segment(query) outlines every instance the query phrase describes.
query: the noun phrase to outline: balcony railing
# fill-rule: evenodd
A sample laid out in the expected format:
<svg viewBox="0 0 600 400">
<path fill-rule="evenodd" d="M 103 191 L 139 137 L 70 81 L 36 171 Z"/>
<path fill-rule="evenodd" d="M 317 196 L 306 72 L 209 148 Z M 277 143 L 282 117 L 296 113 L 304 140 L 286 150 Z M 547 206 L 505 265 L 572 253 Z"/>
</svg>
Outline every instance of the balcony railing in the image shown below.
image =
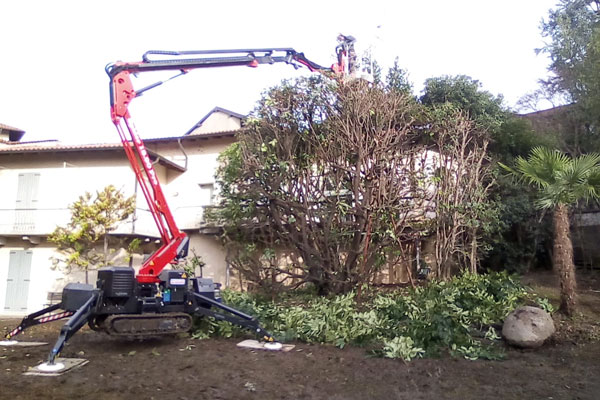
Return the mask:
<svg viewBox="0 0 600 400">
<path fill-rule="evenodd" d="M 47 209 L 39 208 L 37 209 L 0 209 L 0 236 L 30 235 L 45 236 L 53 232 L 57 226 L 66 226 L 70 220 L 71 214 L 68 208 L 59 208 Z M 112 234 L 130 234 L 142 236 L 158 237 L 158 232 L 153 218 L 148 209 L 137 208 L 135 214 L 119 224 Z M 205 206 L 174 207 L 173 214 L 179 228 L 183 230 L 192 230 L 199 229 L 202 225 Z"/>
<path fill-rule="evenodd" d="M 66 209 L 0 209 L 0 235 L 46 235 L 54 231 L 57 225 L 66 225 L 70 219 L 70 210 Z"/>
</svg>

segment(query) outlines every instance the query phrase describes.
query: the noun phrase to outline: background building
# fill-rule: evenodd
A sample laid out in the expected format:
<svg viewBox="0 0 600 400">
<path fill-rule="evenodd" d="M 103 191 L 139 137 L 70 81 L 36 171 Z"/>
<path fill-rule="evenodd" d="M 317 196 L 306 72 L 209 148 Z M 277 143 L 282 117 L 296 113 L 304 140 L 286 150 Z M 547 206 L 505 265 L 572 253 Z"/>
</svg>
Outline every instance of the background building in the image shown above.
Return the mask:
<svg viewBox="0 0 600 400">
<path fill-rule="evenodd" d="M 143 250 L 150 253 L 159 237 L 154 222 L 120 143 L 80 145 L 64 145 L 56 141 L 34 142 L 21 141 L 24 131 L 0 124 L 0 187 L 4 193 L 0 197 L 0 315 L 20 315 L 36 311 L 48 303 L 53 293 L 60 292 L 68 281 L 83 281 L 84 273 L 65 274 L 52 268 L 51 258 L 58 255 L 54 246 L 46 238 L 57 226 L 66 224 L 70 219 L 69 205 L 87 191 L 93 193 L 111 185 L 122 191 L 125 196 L 136 196 L 136 213 L 110 234 L 130 238 L 140 238 L 145 244 Z M 225 255 L 213 230 L 203 228 L 203 215 L 205 208 L 213 203 L 218 190 L 214 177 L 219 153 L 235 140 L 235 132 L 241 128 L 243 116 L 221 108 L 215 108 L 183 136 L 145 140 L 145 144 L 179 228 L 190 236 L 190 254 L 197 254 L 206 264 L 202 274 L 226 285 L 229 281 Z M 141 265 L 143 254 L 133 258 L 133 267 Z M 92 274 L 89 282 L 94 283 L 96 275 Z"/>
</svg>

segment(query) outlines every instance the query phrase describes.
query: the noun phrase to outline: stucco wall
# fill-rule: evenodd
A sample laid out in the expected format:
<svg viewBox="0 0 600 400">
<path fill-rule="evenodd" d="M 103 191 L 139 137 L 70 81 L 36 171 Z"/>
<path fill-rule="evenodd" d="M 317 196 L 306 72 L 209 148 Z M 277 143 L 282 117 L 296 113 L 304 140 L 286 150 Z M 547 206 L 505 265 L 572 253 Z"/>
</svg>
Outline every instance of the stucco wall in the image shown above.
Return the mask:
<svg viewBox="0 0 600 400">
<path fill-rule="evenodd" d="M 170 142 L 160 143 L 148 143 L 147 148 L 151 149 L 180 165 L 187 165 L 187 172 L 179 173 L 171 170 L 167 172 L 166 180 L 167 184 L 164 188 L 168 203 L 180 229 L 189 230 L 197 230 L 203 219 L 203 206 L 211 205 L 219 190 L 215 183 L 215 173 L 218 166 L 218 156 L 229 145 L 233 142 L 233 138 L 224 138 L 222 139 L 187 139 L 182 141 L 183 151 L 177 143 Z"/>
<path fill-rule="evenodd" d="M 180 165 L 184 165 L 187 157 L 187 171 L 181 175 L 169 170 L 165 192 L 172 211 L 180 228 L 186 231 L 190 239 L 190 257 L 195 253 L 207 264 L 203 269 L 203 275 L 221 283 L 225 286 L 228 282 L 224 250 L 216 237 L 212 235 L 199 234 L 198 227 L 202 220 L 203 212 L 203 207 L 211 204 L 218 192 L 218 188 L 215 183 L 215 173 L 218 166 L 218 155 L 234 142 L 234 137 L 206 139 L 200 138 L 187 138 L 182 141 L 183 151 L 177 142 L 146 143 L 146 146 Z M 206 187 L 213 183 L 213 191 Z"/>
<path fill-rule="evenodd" d="M 233 116 L 220 111 L 216 111 L 211 114 L 202 124 L 202 125 L 194 130 L 191 134 L 198 134 L 222 131 L 236 130 L 241 128 L 241 121 L 239 117 Z"/>
<path fill-rule="evenodd" d="M 34 235 L 44 235 L 52 232 L 57 225 L 62 225 L 69 221 L 70 214 L 67 206 L 77 200 L 79 196 L 87 191 L 93 193 L 111 184 L 120 189 L 127 195 L 133 194 L 135 181 L 128 166 L 116 156 L 108 155 L 104 158 L 98 157 L 92 158 L 74 154 L 63 158 L 56 155 L 32 154 L 18 157 L 4 156 L 0 157 L 0 185 L 5 191 L 0 198 L 0 235 L 7 235 L 20 233 Z M 37 201 L 34 210 L 30 210 L 35 220 L 35 229 L 21 232 L 13 232 L 19 174 L 36 173 L 40 175 L 37 190 Z"/>
<path fill-rule="evenodd" d="M 205 266 L 202 270 L 202 277 L 211 278 L 216 282 L 221 283 L 224 287 L 229 283 L 227 265 L 225 259 L 225 253 L 217 238 L 213 236 L 198 234 L 190 234 L 190 248 L 194 251 L 196 255 L 200 257 L 205 264 Z M 200 270 L 196 271 L 197 276 L 200 276 Z M 190 252 L 190 256 L 192 256 L 193 252 Z"/>
</svg>

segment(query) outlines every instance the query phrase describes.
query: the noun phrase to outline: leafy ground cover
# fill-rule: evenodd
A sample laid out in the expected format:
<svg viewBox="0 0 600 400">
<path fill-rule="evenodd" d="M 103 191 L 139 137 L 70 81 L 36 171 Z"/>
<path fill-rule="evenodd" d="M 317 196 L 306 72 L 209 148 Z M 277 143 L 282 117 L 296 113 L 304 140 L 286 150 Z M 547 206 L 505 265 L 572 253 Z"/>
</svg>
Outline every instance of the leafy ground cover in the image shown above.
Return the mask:
<svg viewBox="0 0 600 400">
<path fill-rule="evenodd" d="M 470 359 L 484 358 L 491 359 L 503 358 L 502 347 L 497 345 L 500 338 L 498 328 L 507 314 L 519 305 L 533 303 L 552 311 L 552 306 L 547 299 L 539 297 L 522 285 L 518 279 L 505 273 L 495 273 L 480 275 L 467 273 L 445 282 L 433 282 L 421 287 L 384 293 L 370 293 L 357 302 L 354 293 L 325 298 L 308 295 L 283 298 L 277 301 L 265 300 L 247 293 L 224 291 L 223 296 L 226 303 L 257 316 L 266 328 L 283 341 L 298 341 L 306 343 L 332 344 L 342 348 L 347 345 L 366 346 L 372 353 L 391 358 L 400 358 L 408 362 L 414 358 L 438 356 L 445 353 Z M 203 320 L 194 335 L 198 338 L 213 336 L 231 337 L 241 334 L 239 330 L 228 323 Z"/>
</svg>

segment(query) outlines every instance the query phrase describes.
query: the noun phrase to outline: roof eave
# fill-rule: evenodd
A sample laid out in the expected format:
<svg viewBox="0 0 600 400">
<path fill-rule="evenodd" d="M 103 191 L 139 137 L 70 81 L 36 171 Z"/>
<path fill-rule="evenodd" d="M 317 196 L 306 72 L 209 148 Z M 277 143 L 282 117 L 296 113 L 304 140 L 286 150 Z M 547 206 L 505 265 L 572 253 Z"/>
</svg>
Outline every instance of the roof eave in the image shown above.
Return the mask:
<svg viewBox="0 0 600 400">
<path fill-rule="evenodd" d="M 115 146 L 95 148 L 82 148 L 78 147 L 68 148 L 63 147 L 61 148 L 42 148 L 44 149 L 34 148 L 7 149 L 1 148 L 0 151 L 0 155 L 11 155 L 27 153 L 27 154 L 44 153 L 58 153 L 93 152 L 119 152 L 123 151 L 122 145 L 115 145 Z M 165 158 L 165 157 L 154 151 L 147 149 L 148 154 L 162 165 L 167 168 L 175 170 L 179 172 L 185 172 L 186 168 L 183 167 Z"/>
</svg>

